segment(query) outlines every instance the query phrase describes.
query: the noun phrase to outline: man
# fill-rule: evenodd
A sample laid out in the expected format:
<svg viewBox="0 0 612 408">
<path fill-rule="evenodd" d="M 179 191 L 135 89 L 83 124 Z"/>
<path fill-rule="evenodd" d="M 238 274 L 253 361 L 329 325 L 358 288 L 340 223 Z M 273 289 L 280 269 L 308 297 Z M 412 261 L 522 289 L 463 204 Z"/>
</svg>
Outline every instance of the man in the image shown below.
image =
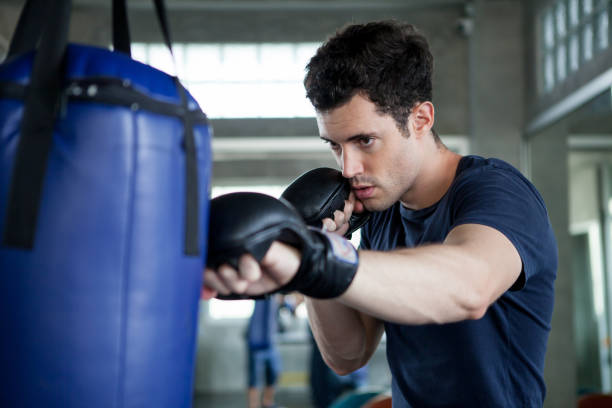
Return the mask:
<svg viewBox="0 0 612 408">
<path fill-rule="evenodd" d="M 433 131 L 432 76 L 433 60 L 425 38 L 409 25 L 391 21 L 348 26 L 322 45 L 308 65 L 305 85 L 308 97 L 315 107 L 321 139 L 329 143 L 343 174 L 351 183 L 353 193 L 342 212 L 336 212 L 333 219 L 323 220 L 328 229 L 343 234 L 347 229 L 346 221 L 353 211 L 372 210 L 372 217 L 363 229 L 358 268 L 350 285 L 341 295 L 331 300 L 307 299 L 308 316 L 316 340 L 327 364 L 339 374 L 346 374 L 364 365 L 373 354 L 385 329 L 387 337 L 387 355 L 392 375 L 393 407 L 537 407 L 542 405 L 546 391 L 542 375 L 553 304 L 557 249 L 544 204 L 538 192 L 518 171 L 502 161 L 471 156 L 462 157 L 448 150 Z M 253 293 L 252 288 L 272 280 L 281 285 L 292 279 L 300 262 L 300 251 L 275 241 L 259 265 L 251 256 L 242 256 L 238 271 L 226 265 L 204 273 L 209 297 L 219 292 Z"/>
</svg>

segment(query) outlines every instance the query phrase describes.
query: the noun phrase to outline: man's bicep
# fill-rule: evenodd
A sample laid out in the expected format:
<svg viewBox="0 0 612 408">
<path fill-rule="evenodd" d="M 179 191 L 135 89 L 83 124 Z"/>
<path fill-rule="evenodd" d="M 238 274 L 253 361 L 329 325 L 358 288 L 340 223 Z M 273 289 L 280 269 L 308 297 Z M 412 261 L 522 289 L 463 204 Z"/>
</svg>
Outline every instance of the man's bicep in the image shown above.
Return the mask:
<svg viewBox="0 0 612 408">
<path fill-rule="evenodd" d="M 498 230 L 489 226 L 477 224 L 462 224 L 452 229 L 447 236 L 444 243 L 461 247 L 470 255 L 482 262 L 484 274 L 482 278 L 488 294 L 492 297 L 492 301 L 512 287 L 521 276 L 523 263 L 517 249 L 507 236 Z"/>
</svg>

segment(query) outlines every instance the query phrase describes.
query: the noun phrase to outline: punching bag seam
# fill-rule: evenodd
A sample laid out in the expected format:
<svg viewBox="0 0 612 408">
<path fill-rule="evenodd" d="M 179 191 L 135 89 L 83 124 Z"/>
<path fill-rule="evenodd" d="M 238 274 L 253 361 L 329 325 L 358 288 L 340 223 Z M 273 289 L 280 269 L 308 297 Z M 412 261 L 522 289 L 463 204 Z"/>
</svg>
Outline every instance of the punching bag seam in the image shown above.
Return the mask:
<svg viewBox="0 0 612 408">
<path fill-rule="evenodd" d="M 131 261 L 132 247 L 134 208 L 138 166 L 138 112 L 133 112 L 131 116 L 132 118 L 132 146 L 128 188 L 126 215 L 125 241 L 121 275 L 122 277 L 121 304 L 118 367 L 119 367 L 117 393 L 117 399 L 116 408 L 121 408 L 125 406 L 125 382 L 127 366 L 126 362 L 127 348 L 127 324 L 129 309 L 130 278 L 129 274 Z"/>
</svg>

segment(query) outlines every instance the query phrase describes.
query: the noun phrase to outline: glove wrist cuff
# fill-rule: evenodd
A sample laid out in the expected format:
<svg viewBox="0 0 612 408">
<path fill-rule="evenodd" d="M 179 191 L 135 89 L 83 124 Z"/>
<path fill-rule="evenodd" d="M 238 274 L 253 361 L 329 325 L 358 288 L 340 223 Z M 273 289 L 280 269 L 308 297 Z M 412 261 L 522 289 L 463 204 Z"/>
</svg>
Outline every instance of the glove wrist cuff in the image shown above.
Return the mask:
<svg viewBox="0 0 612 408">
<path fill-rule="evenodd" d="M 309 297 L 324 299 L 333 298 L 341 295 L 347 290 L 353 280 L 358 268 L 358 252 L 349 241 L 338 235 L 330 233 L 311 227 L 308 232 L 312 242 L 302 254 L 302 261 L 296 274 L 292 280 L 281 289 L 284 293 L 296 290 Z"/>
</svg>

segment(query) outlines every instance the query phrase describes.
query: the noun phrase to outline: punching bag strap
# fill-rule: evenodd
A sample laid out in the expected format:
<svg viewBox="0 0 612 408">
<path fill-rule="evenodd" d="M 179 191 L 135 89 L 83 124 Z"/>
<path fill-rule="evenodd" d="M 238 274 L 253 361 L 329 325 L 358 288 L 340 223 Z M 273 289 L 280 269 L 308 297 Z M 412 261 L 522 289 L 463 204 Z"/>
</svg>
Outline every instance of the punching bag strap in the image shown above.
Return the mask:
<svg viewBox="0 0 612 408">
<path fill-rule="evenodd" d="M 199 232 L 200 228 L 199 217 L 199 205 L 197 155 L 197 151 L 193 129 L 193 121 L 189 109 L 187 97 L 187 92 L 176 76 L 175 83 L 181 99 L 181 103 L 184 111 L 182 119 L 184 128 L 183 146 L 185 151 L 185 175 L 186 179 L 185 186 L 185 205 L 184 228 L 185 233 L 184 254 L 191 256 L 196 256 L 200 254 L 199 239 Z M 172 44 L 165 6 L 163 0 L 154 0 L 155 9 L 165 43 L 172 57 L 176 72 L 178 69 L 172 49 Z"/>
<path fill-rule="evenodd" d="M 42 27 L 44 27 L 48 15 L 47 10 L 48 3 L 44 0 L 29 0 L 23 7 L 13 36 L 12 36 L 7 55 L 7 59 L 16 55 L 22 54 L 35 49 L 40 38 Z"/>
<path fill-rule="evenodd" d="M 197 151 L 193 129 L 193 121 L 188 108 L 187 93 L 177 78 L 175 82 L 180 93 L 182 102 L 184 109 L 183 123 L 184 129 L 183 144 L 185 152 L 185 165 L 186 187 L 184 227 L 185 235 L 185 244 L 184 249 L 185 255 L 196 256 L 200 254 L 199 239 L 199 231 L 200 227 L 199 218 L 199 207 Z"/>
<path fill-rule="evenodd" d="M 193 129 L 193 121 L 189 109 L 186 91 L 176 76 L 175 85 L 180 96 L 183 112 L 182 119 L 184 128 L 183 145 L 185 152 L 185 183 L 186 189 L 185 193 L 184 234 L 184 254 L 197 257 L 200 253 L 199 232 L 200 228 L 199 215 L 199 199 L 198 184 L 197 151 Z M 125 0 L 113 0 L 113 44 L 115 50 L 131 55 L 130 50 L 130 38 Z M 175 71 L 178 71 L 172 47 L 172 43 L 164 0 L 153 0 L 156 16 L 160 26 L 164 42 L 170 53 L 175 67 Z"/>
<path fill-rule="evenodd" d="M 174 55 L 172 49 L 172 44 L 166 10 L 164 0 L 154 0 L 154 3 L 158 21 L 161 29 L 164 41 L 172 56 L 174 60 Z M 176 67 L 176 62 L 174 61 Z"/>
<path fill-rule="evenodd" d="M 112 5 L 112 30 L 113 50 L 124 53 L 131 57 L 131 42 L 128 22 L 126 0 L 113 0 Z"/>
<path fill-rule="evenodd" d="M 47 0 L 46 18 L 37 53 L 34 60 L 30 83 L 26 91 L 19 143 L 17 149 L 10 186 L 3 239 L 5 245 L 29 249 L 33 248 L 38 213 L 48 156 L 52 143 L 53 129 L 60 102 L 61 76 L 68 34 L 71 4 L 71 0 Z M 29 0 L 24 7 L 33 7 L 35 2 Z"/>
</svg>

